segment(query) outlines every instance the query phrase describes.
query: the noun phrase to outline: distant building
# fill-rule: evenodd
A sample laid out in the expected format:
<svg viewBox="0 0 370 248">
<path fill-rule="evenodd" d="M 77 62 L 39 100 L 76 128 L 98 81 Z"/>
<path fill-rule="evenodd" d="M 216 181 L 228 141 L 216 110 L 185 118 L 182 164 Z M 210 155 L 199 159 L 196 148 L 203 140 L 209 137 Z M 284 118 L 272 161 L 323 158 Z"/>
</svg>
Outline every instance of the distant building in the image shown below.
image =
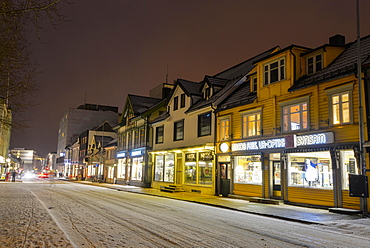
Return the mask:
<svg viewBox="0 0 370 248">
<path fill-rule="evenodd" d="M 92 104 L 85 104 L 75 108 L 70 108 L 63 116 L 60 121 L 58 134 L 57 157 L 64 158 L 65 147 L 76 142 L 79 136 L 83 131 L 92 129 L 92 128 L 101 124 L 107 120 L 112 126 L 117 124 L 119 115 L 118 112 L 118 107 L 100 105 Z"/>
<path fill-rule="evenodd" d="M 8 107 L 5 100 L 6 99 L 0 98 L 0 164 L 1 166 L 0 171 L 0 175 L 6 173 L 7 163 L 6 161 L 8 157 L 8 153 L 10 140 L 11 129 L 12 117 L 11 111 Z"/>
<path fill-rule="evenodd" d="M 35 164 L 38 157 L 36 154 L 37 153 L 33 150 L 27 150 L 24 148 L 14 148 L 9 152 L 17 158 L 22 160 L 23 164 L 21 169 L 22 169 L 25 171 L 32 171 L 36 168 L 37 170 L 41 170 L 43 168 L 37 168 L 36 164 Z"/>
</svg>

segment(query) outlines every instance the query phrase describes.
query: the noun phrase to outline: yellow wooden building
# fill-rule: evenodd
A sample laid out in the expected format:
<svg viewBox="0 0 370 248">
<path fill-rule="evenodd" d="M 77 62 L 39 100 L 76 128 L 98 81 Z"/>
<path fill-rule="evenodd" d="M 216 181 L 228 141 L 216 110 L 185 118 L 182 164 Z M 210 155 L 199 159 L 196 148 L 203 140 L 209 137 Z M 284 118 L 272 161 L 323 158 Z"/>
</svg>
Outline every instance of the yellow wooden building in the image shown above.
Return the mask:
<svg viewBox="0 0 370 248">
<path fill-rule="evenodd" d="M 360 197 L 349 197 L 349 174 L 361 174 L 361 167 L 358 162 L 359 150 L 358 85 L 356 75 L 356 43 L 345 44 L 343 36 L 337 35 L 329 38 L 329 43 L 315 49 L 292 45 L 283 49 L 277 48 L 269 55 L 253 63 L 255 67 L 247 74 L 245 82 L 231 88 L 228 96 L 221 97 L 214 103 L 217 107 L 217 128 L 216 147 L 219 184 L 217 194 L 223 190 L 222 179 L 231 180 L 230 193 L 253 197 L 274 198 L 301 205 L 312 205 L 328 207 L 338 207 L 360 209 Z M 364 37 L 361 54 L 365 57 L 370 55 L 369 37 Z"/>
</svg>

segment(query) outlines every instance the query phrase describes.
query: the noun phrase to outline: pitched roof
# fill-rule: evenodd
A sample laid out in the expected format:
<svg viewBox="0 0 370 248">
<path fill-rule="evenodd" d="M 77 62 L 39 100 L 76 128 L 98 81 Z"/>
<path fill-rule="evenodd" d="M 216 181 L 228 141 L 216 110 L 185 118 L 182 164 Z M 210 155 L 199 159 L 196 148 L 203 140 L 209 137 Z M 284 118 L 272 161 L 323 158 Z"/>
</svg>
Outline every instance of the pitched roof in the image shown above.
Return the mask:
<svg viewBox="0 0 370 248">
<path fill-rule="evenodd" d="M 177 84 L 179 85 L 188 96 L 195 95 L 200 95 L 201 84 L 199 83 L 194 82 L 182 79 L 178 79 L 176 83 Z M 176 85 L 175 86 L 176 88 Z"/>
<path fill-rule="evenodd" d="M 211 104 L 215 103 L 215 105 L 222 101 L 230 94 L 236 90 L 242 82 L 239 81 L 246 75 L 255 67 L 254 62 L 258 60 L 262 59 L 267 56 L 278 47 L 274 47 L 264 52 L 245 61 L 211 77 L 206 77 L 207 81 L 209 78 L 215 82 L 223 83 L 224 87 L 210 98 L 208 99 L 203 99 L 192 105 L 187 111 L 188 112 L 194 111 L 211 105 Z M 248 90 L 249 93 L 249 87 Z"/>
<path fill-rule="evenodd" d="M 257 97 L 256 93 L 252 92 L 250 92 L 250 85 L 248 81 L 244 81 L 243 83 L 237 85 L 234 90 L 233 94 L 228 95 L 221 104 L 218 105 L 217 111 L 219 111 L 233 107 L 235 107 L 247 104 L 252 103 Z"/>
<path fill-rule="evenodd" d="M 347 44 L 347 48 L 330 64 L 325 68 L 313 74 L 306 75 L 298 79 L 288 91 L 293 91 L 314 85 L 330 80 L 340 77 L 347 76 L 352 74 L 356 72 L 357 68 L 357 41 Z M 360 41 L 360 49 L 362 65 L 370 62 L 369 55 L 370 57 L 370 34 L 369 36 L 363 37 Z"/>
<path fill-rule="evenodd" d="M 129 94 L 128 96 L 128 100 L 130 101 L 132 109 L 133 109 L 134 113 L 135 116 L 139 115 L 143 113 L 158 103 L 162 101 L 163 100 L 158 98 L 154 98 L 143 96 L 133 95 Z"/>
</svg>

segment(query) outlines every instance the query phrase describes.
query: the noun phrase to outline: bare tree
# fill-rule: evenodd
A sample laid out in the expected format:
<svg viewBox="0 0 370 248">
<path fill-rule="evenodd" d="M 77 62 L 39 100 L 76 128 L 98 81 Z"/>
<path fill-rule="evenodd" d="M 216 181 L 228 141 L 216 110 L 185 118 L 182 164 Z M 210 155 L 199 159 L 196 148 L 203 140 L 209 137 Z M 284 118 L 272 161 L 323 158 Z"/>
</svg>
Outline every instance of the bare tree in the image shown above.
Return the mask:
<svg viewBox="0 0 370 248">
<path fill-rule="evenodd" d="M 31 33 L 35 37 L 39 37 L 39 33 L 44 27 L 42 26 L 48 23 L 55 27 L 64 20 L 64 16 L 60 12 L 61 5 L 68 2 L 64 0 L 0 0 L 0 97 L 4 98 L 12 110 L 14 118 L 11 125 L 13 129 L 19 129 L 20 126 L 25 127 L 25 122 L 22 114 L 31 107 L 33 102 L 30 97 L 38 88 L 34 78 L 38 74 L 36 62 L 30 58 L 30 46 L 32 45 L 30 41 Z M 5 126 L 10 126 L 3 120 L 1 120 Z"/>
</svg>

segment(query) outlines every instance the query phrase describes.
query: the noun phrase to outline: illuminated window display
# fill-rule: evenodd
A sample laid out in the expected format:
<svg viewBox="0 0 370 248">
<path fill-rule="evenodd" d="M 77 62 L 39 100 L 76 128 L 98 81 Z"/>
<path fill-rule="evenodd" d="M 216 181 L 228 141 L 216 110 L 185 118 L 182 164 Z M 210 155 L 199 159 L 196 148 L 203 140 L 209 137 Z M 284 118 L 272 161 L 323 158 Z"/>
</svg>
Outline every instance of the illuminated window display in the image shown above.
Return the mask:
<svg viewBox="0 0 370 248">
<path fill-rule="evenodd" d="M 200 152 L 198 153 L 189 153 L 185 154 L 186 161 L 185 164 L 185 183 L 190 184 L 209 185 L 213 185 L 213 155 L 209 152 Z M 198 155 L 198 160 L 197 158 Z"/>
<path fill-rule="evenodd" d="M 235 183 L 256 184 L 262 184 L 262 173 L 261 156 L 259 155 L 254 155 L 250 156 L 236 156 L 234 159 L 234 168 L 235 177 L 234 179 Z"/>
<path fill-rule="evenodd" d="M 349 174 L 359 174 L 359 170 L 356 159 L 354 155 L 354 151 L 352 150 L 343 150 L 341 151 L 340 152 L 340 157 L 342 172 L 342 188 L 346 190 L 350 189 L 349 188 Z"/>
<path fill-rule="evenodd" d="M 175 154 L 173 153 L 169 153 L 165 155 L 157 155 L 155 159 L 155 172 L 154 179 L 155 181 L 172 182 L 174 181 L 174 160 Z"/>
<path fill-rule="evenodd" d="M 132 173 L 131 180 L 141 180 L 142 178 L 142 157 L 138 158 L 133 158 L 132 161 L 133 161 L 132 166 Z"/>
<path fill-rule="evenodd" d="M 330 152 L 328 151 L 321 152 L 294 153 L 288 154 L 288 181 L 290 186 L 312 187 L 315 188 L 332 188 L 333 186 L 332 166 Z"/>
</svg>

